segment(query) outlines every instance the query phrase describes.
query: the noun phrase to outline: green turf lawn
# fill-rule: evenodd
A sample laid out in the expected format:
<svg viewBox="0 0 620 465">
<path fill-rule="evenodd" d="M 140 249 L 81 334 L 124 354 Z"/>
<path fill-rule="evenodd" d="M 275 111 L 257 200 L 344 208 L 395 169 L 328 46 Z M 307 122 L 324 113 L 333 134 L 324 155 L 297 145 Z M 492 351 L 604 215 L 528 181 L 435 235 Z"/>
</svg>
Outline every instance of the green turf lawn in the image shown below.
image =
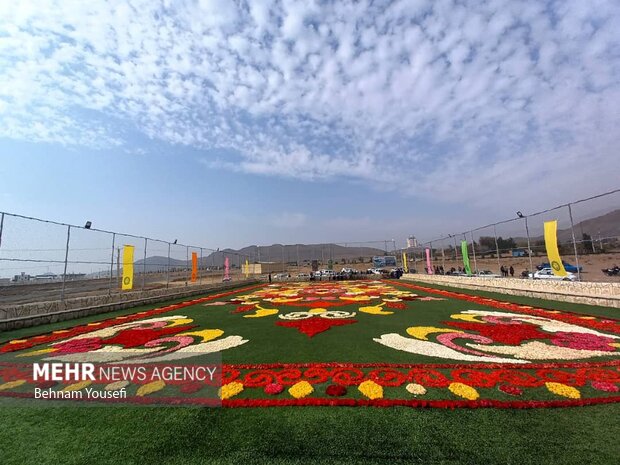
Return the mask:
<svg viewBox="0 0 620 465">
<path fill-rule="evenodd" d="M 542 464 L 546 463 L 577 464 L 617 464 L 619 456 L 620 404 L 587 407 L 521 410 L 479 409 L 434 409 L 342 407 L 292 407 L 241 409 L 216 409 L 185 407 L 136 407 L 132 406 L 76 407 L 4 407 L 0 409 L 0 464 L 49 463 L 179 463 L 387 463 Z M 487 295 L 503 300 L 594 315 L 612 316 L 615 310 L 499 295 Z M 245 325 L 243 335 L 261 342 L 263 322 L 253 325 L 239 316 L 221 313 L 218 323 L 227 331 Z M 21 330 L 0 335 L 2 341 L 45 332 L 115 315 L 107 314 L 98 317 Z M 306 356 L 303 350 L 291 351 L 288 360 L 264 360 L 279 353 L 273 349 L 263 349 L 252 361 L 303 361 Z M 382 354 L 374 350 L 345 352 L 348 361 L 376 361 Z M 293 328 L 280 328 L 278 343 L 305 341 Z M 327 347 L 313 350 L 312 361 L 334 360 L 333 347 L 325 340 Z M 239 347 L 225 352 L 225 363 L 238 363 L 248 360 Z M 376 324 L 389 326 L 402 324 L 391 317 L 375 317 Z M 428 303 L 431 312 L 434 304 L 453 305 L 455 309 L 476 307 L 445 301 Z M 401 353 L 394 351 L 391 362 L 400 361 Z M 330 329 L 343 332 L 358 325 Z M 142 309 L 134 309 L 116 314 L 132 313 Z M 270 342 L 266 338 L 258 348 Z"/>
</svg>

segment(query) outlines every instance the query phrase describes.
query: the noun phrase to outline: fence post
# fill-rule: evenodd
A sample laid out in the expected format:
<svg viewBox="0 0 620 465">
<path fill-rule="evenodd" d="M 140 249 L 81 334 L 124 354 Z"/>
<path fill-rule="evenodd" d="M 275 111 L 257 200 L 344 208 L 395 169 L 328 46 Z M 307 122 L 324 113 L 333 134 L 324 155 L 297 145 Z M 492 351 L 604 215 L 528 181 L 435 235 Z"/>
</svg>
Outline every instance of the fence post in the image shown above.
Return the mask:
<svg viewBox="0 0 620 465">
<path fill-rule="evenodd" d="M 524 214 L 526 232 L 527 238 L 528 253 L 529 261 L 529 267 L 530 269 L 528 277 L 532 280 L 534 276 L 532 257 L 532 252 L 530 242 L 530 237 L 528 223 L 528 216 Z"/>
<path fill-rule="evenodd" d="M 144 255 L 143 265 L 142 280 L 142 291 L 144 291 L 145 287 L 146 264 L 147 254 L 147 246 L 148 240 L 149 239 L 145 238 Z"/>
<path fill-rule="evenodd" d="M 453 235 L 455 251 L 455 261 L 456 261 L 455 265 L 458 265 L 458 253 L 457 240 L 456 235 Z"/>
<path fill-rule="evenodd" d="M 171 245 L 168 241 L 168 253 L 167 260 L 166 279 L 166 287 L 168 290 L 169 286 L 169 284 L 170 278 L 169 280 L 170 274 L 170 257 Z"/>
<path fill-rule="evenodd" d="M 444 239 L 441 240 L 442 254 L 442 269 L 445 274 L 445 258 L 444 243 L 443 241 Z"/>
<path fill-rule="evenodd" d="M 494 238 L 496 250 L 496 254 L 498 265 L 498 272 L 500 272 L 501 266 L 500 258 L 500 254 L 498 244 L 497 238 L 496 225 L 493 225 L 494 234 Z"/>
<path fill-rule="evenodd" d="M 70 235 L 71 226 L 69 225 L 67 228 L 67 237 L 65 255 L 64 266 L 64 270 L 62 280 L 61 297 L 61 301 L 64 301 L 65 287 L 67 270 L 69 249 Z"/>
<path fill-rule="evenodd" d="M 475 270 L 475 274 L 478 275 L 479 271 L 477 265 L 477 261 L 475 247 L 475 242 L 473 234 L 473 230 L 470 232 L 472 240 L 472 248 L 474 263 Z"/>
<path fill-rule="evenodd" d="M 115 233 L 112 233 L 113 236 L 111 254 L 110 271 L 109 290 L 109 294 L 111 297 L 111 293 L 113 285 L 113 268 L 114 262 L 115 242 Z"/>
<path fill-rule="evenodd" d="M 571 204 L 569 202 L 568 207 L 569 215 L 571 226 L 571 232 L 574 251 L 577 270 L 578 281 L 579 279 L 580 281 L 580 271 L 578 254 L 574 230 L 574 222 L 573 220 Z"/>
<path fill-rule="evenodd" d="M 120 255 L 121 250 L 120 247 L 117 247 L 117 283 L 119 295 L 119 300 L 121 300 L 122 288 L 121 266 L 121 262 Z"/>
<path fill-rule="evenodd" d="M 1 247 L 2 239 L 3 226 L 5 214 L 4 211 L 1 215 L 0 222 L 0 245 Z"/>
</svg>

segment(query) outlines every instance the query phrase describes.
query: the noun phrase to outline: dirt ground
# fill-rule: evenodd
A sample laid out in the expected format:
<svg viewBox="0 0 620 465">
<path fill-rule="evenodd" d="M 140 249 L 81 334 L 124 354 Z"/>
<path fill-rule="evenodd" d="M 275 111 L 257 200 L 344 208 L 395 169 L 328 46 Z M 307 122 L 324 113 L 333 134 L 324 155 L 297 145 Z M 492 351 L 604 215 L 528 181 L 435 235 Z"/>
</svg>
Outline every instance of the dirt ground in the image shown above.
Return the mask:
<svg viewBox="0 0 620 465">
<path fill-rule="evenodd" d="M 620 283 L 620 276 L 609 277 L 603 273 L 602 269 L 620 265 L 620 252 L 614 253 L 584 255 L 579 257 L 579 265 L 583 267 L 581 274 L 582 281 L 595 282 L 613 282 Z M 520 277 L 522 271 L 529 269 L 529 257 L 515 258 L 503 255 L 499 264 L 497 258 L 476 258 L 475 266 L 473 256 L 470 256 L 470 263 L 473 269 L 477 266 L 478 270 L 489 270 L 500 275 L 500 265 L 507 267 L 513 266 L 515 271 L 515 277 Z M 464 266 L 460 257 L 456 260 L 446 257 L 444 262 L 439 254 L 432 261 L 433 267 L 443 265 L 445 270 Z M 351 268 L 364 271 L 373 267 L 371 263 L 342 264 L 338 263 L 333 266 L 334 271 L 339 271 L 343 268 Z M 417 273 L 425 273 L 425 263 L 419 256 L 415 262 L 410 257 L 410 269 L 417 269 Z M 294 277 L 298 273 L 310 273 L 310 267 L 302 267 L 288 266 L 287 271 Z M 547 256 L 532 256 L 532 263 L 534 267 L 548 261 Z M 575 256 L 563 256 L 563 260 L 575 266 Z M 327 266 L 320 266 L 321 270 Z"/>
<path fill-rule="evenodd" d="M 579 265 L 583 267 L 581 274 L 581 280 L 591 282 L 615 282 L 620 283 L 620 276 L 616 276 L 610 277 L 603 273 L 602 269 L 620 265 L 620 253 L 608 253 L 606 254 L 595 254 L 579 256 Z M 499 265 L 497 258 L 492 258 L 476 259 L 477 266 L 479 270 L 488 270 L 499 274 L 500 265 L 507 267 L 513 266 L 515 271 L 515 276 L 520 276 L 521 272 L 529 269 L 529 257 L 518 258 L 508 257 L 501 257 Z M 462 267 L 462 261 L 455 262 L 455 260 L 446 258 L 444 268 L 445 269 Z M 533 256 L 532 261 L 534 267 L 548 261 L 547 256 Z M 562 256 L 563 260 L 573 265 L 577 264 L 574 256 Z M 438 266 L 442 265 L 441 257 L 434 257 L 433 266 Z M 423 263 L 418 262 L 418 272 L 424 272 Z M 470 256 L 470 263 L 473 269 L 475 267 L 473 257 Z"/>
</svg>

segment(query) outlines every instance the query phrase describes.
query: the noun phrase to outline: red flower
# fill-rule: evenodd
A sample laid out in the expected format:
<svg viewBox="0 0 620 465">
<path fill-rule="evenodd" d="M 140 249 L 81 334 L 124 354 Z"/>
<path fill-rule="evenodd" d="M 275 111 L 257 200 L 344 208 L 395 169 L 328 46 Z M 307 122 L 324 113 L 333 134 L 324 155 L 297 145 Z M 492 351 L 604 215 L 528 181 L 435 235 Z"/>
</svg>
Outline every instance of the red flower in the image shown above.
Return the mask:
<svg viewBox="0 0 620 465">
<path fill-rule="evenodd" d="M 189 382 L 181 386 L 180 389 L 181 392 L 187 394 L 191 394 L 196 392 L 200 390 L 204 385 L 205 384 L 195 381 L 193 382 Z"/>
<path fill-rule="evenodd" d="M 284 389 L 283 385 L 282 385 L 278 383 L 270 383 L 265 386 L 264 391 L 267 394 L 272 395 L 276 395 L 282 392 Z"/>
<path fill-rule="evenodd" d="M 237 307 L 236 310 L 232 311 L 233 314 L 246 312 L 251 311 L 255 309 L 255 305 L 241 305 Z"/>
<path fill-rule="evenodd" d="M 388 302 L 390 301 L 386 302 L 386 306 L 390 308 L 399 309 L 405 309 L 407 305 L 402 302 Z"/>
<path fill-rule="evenodd" d="M 453 381 L 462 383 L 476 387 L 492 387 L 497 383 L 498 375 L 496 371 L 487 372 L 470 369 L 457 369 L 451 371 L 451 374 Z"/>
<path fill-rule="evenodd" d="M 607 392 L 617 392 L 620 390 L 617 385 L 612 383 L 600 381 L 593 381 L 591 384 L 595 389 Z"/>
<path fill-rule="evenodd" d="M 65 342 L 62 342 L 53 346 L 59 354 L 67 354 L 87 352 L 99 349 L 103 346 L 102 342 L 100 337 L 91 337 L 89 338 L 85 338 L 69 340 Z"/>
<path fill-rule="evenodd" d="M 150 341 L 159 339 L 165 336 L 172 335 L 195 328 L 197 326 L 176 326 L 172 327 L 157 329 L 133 328 L 123 330 L 115 336 L 104 340 L 105 344 L 116 344 L 121 345 L 125 348 L 132 348 L 142 346 Z"/>
<path fill-rule="evenodd" d="M 277 321 L 276 324 L 280 326 L 297 328 L 299 332 L 306 334 L 308 337 L 312 337 L 320 333 L 328 330 L 333 326 L 342 326 L 357 323 L 357 320 L 351 319 L 332 319 L 317 317 L 313 317 L 308 319 L 289 321 Z"/>
<path fill-rule="evenodd" d="M 490 338 L 495 342 L 511 345 L 520 345 L 524 340 L 535 339 L 548 339 L 551 334 L 541 331 L 536 325 L 526 324 L 515 325 L 509 324 L 494 324 L 484 323 L 454 322 L 450 321 L 445 323 L 446 325 L 458 328 L 464 330 L 474 331 L 483 336 Z"/>
<path fill-rule="evenodd" d="M 337 384 L 331 384 L 333 385 L 329 385 L 326 389 L 326 394 L 333 397 L 338 397 L 343 396 L 347 393 L 347 389 L 345 386 Z"/>
<path fill-rule="evenodd" d="M 499 386 L 499 390 L 510 395 L 517 396 L 518 396 L 522 395 L 523 391 L 518 387 L 504 384 Z"/>
</svg>

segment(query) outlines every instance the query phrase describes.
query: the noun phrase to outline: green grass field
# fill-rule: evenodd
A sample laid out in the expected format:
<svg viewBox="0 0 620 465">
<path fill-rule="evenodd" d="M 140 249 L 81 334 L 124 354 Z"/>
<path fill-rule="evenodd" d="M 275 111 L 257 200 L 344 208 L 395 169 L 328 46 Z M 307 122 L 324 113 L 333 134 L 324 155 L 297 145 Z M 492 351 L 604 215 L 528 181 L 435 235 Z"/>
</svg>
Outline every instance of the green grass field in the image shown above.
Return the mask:
<svg viewBox="0 0 620 465">
<path fill-rule="evenodd" d="M 77 405 L 47 408 L 40 405 L 4 403 L 0 411 L 0 463 L 323 463 L 458 463 L 473 464 L 616 463 L 620 453 L 618 442 L 620 405 L 614 404 L 561 408 L 511 409 L 480 408 L 430 409 L 403 407 L 307 407 L 215 408 L 159 406 L 111 405 L 88 407 Z M 241 334 L 248 342 L 221 352 L 225 364 L 290 362 L 405 363 L 446 363 L 444 359 L 399 351 L 370 341 L 382 333 L 399 332 L 414 324 L 440 326 L 463 309 L 486 309 L 485 304 L 447 298 L 441 301 L 405 301 L 405 309 L 382 307 L 389 315 L 360 311 L 368 302 L 353 302 L 337 309 L 345 311 L 357 310 L 356 323 L 333 327 L 310 338 L 293 327 L 276 327 L 277 314 L 247 319 L 256 309 L 234 313 L 243 302 L 207 307 L 202 304 L 174 310 L 174 314 L 186 316 L 201 328 L 218 328 L 227 334 Z M 139 309 L 0 334 L 0 346 L 59 330 L 145 311 L 150 308 Z M 613 309 L 576 305 L 510 296 L 511 303 L 594 316 L 605 319 L 618 317 Z M 260 308 L 279 308 L 279 315 L 308 309 L 291 306 L 290 302 L 277 303 L 261 301 Z M 485 398 L 503 398 L 500 392 L 478 388 Z M 386 397 L 403 397 L 404 389 L 386 388 Z M 248 389 L 238 396 L 265 398 L 266 394 Z M 508 296 L 485 293 L 482 297 L 506 301 Z M 588 387 L 583 387 L 583 395 L 600 395 Z M 535 395 L 547 399 L 554 396 L 536 391 Z M 318 384 L 315 395 L 324 396 L 322 387 Z M 596 360 L 614 360 L 611 353 Z M 415 291 L 421 297 L 436 295 Z M 9 352 L 4 359 L 9 361 L 13 355 Z M 18 352 L 39 349 L 42 345 Z"/>
</svg>

